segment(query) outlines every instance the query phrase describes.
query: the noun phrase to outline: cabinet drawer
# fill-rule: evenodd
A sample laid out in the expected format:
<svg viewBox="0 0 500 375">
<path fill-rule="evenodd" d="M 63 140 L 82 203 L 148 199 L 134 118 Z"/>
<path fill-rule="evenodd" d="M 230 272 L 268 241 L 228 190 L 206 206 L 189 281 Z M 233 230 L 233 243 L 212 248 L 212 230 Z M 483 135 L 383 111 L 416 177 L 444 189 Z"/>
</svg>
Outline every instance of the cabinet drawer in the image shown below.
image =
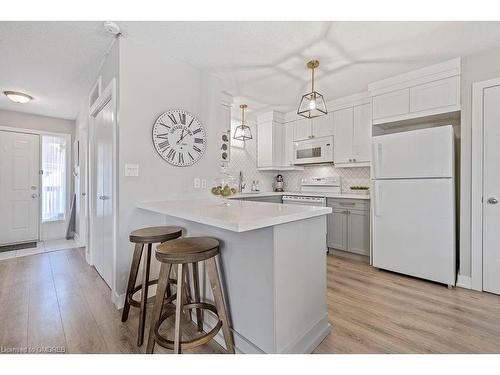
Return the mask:
<svg viewBox="0 0 500 375">
<path fill-rule="evenodd" d="M 416 112 L 423 111 L 443 107 L 458 105 L 459 103 L 459 76 L 452 77 L 427 83 L 410 88 L 410 112 Z"/>
<path fill-rule="evenodd" d="M 369 200 L 348 199 L 344 199 L 328 198 L 326 204 L 334 209 L 345 210 L 345 209 L 354 210 L 369 211 Z"/>
<path fill-rule="evenodd" d="M 410 90 L 407 88 L 380 95 L 373 97 L 373 119 L 380 119 L 395 116 L 401 115 L 409 113 L 410 109 L 409 102 Z"/>
</svg>

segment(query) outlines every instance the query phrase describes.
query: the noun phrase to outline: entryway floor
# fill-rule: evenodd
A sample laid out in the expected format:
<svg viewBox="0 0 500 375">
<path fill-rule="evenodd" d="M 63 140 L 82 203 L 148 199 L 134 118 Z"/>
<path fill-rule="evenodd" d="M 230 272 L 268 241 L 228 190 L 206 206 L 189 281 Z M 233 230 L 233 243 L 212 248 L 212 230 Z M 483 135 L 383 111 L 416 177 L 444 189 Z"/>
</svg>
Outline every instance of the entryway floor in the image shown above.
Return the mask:
<svg viewBox="0 0 500 375">
<path fill-rule="evenodd" d="M 12 258 L 25 256 L 32 255 L 59 250 L 66 249 L 75 248 L 78 246 L 74 239 L 67 240 L 65 239 L 53 239 L 55 240 L 38 241 L 36 247 L 10 251 L 0 252 L 0 260 L 8 259 Z"/>
<path fill-rule="evenodd" d="M 364 263 L 328 255 L 328 278 L 327 299 L 332 333 L 316 348 L 315 353 L 500 353 L 500 296 L 457 288 L 450 291 L 444 286 L 375 269 Z M 84 248 L 56 251 L 0 261 L 0 353 L 17 348 L 46 351 L 52 350 L 73 353 L 143 353 L 145 345 L 140 348 L 136 346 L 137 323 L 138 319 L 137 309 L 132 308 L 128 322 L 121 323 L 121 314 L 111 302 L 110 290 L 94 269 L 85 262 Z M 223 349 L 212 341 L 207 345 L 188 352 L 193 353 L 220 353 Z M 157 346 L 156 353 L 171 353 Z"/>
</svg>

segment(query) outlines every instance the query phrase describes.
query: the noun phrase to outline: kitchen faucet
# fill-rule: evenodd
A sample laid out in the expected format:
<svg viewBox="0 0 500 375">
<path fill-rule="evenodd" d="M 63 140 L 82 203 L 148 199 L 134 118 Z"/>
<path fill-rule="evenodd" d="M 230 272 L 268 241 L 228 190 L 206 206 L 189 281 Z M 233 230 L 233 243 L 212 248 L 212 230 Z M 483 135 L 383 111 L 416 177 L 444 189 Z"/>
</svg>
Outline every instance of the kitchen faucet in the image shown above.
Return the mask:
<svg viewBox="0 0 500 375">
<path fill-rule="evenodd" d="M 238 188 L 240 193 L 242 193 L 244 188 L 246 187 L 246 184 L 243 183 L 243 173 L 241 170 L 239 173 L 239 183 Z"/>
</svg>

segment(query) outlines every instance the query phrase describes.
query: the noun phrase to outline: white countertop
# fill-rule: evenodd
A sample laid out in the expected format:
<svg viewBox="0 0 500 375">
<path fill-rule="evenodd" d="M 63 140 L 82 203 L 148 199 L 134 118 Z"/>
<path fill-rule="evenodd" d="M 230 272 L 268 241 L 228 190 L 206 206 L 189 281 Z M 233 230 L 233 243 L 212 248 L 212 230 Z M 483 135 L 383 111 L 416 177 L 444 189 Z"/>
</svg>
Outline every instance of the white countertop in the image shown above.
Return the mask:
<svg viewBox="0 0 500 375">
<path fill-rule="evenodd" d="M 237 232 L 243 232 L 309 218 L 329 214 L 333 210 L 329 207 L 322 207 L 295 205 L 286 205 L 275 203 L 255 202 L 251 201 L 233 200 L 229 202 L 230 206 L 223 206 L 221 200 L 217 198 L 205 198 L 203 199 L 179 200 L 172 200 L 140 203 L 136 207 L 146 210 L 224 229 Z"/>
<path fill-rule="evenodd" d="M 351 199 L 370 200 L 370 196 L 367 194 L 353 194 L 343 193 L 339 194 L 329 193 L 324 193 L 302 192 L 293 192 L 287 191 L 285 192 L 269 192 L 247 193 L 239 193 L 235 195 L 230 197 L 230 199 L 236 199 L 256 197 L 280 196 L 285 195 L 313 196 L 332 198 Z"/>
</svg>

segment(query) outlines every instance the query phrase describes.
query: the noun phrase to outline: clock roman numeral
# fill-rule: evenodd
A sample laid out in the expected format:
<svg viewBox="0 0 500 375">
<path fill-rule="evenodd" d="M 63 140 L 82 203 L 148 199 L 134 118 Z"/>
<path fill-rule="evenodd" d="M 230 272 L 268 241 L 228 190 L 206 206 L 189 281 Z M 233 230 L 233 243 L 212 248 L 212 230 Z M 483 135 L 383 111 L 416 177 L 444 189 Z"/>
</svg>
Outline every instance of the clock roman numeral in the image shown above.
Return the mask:
<svg viewBox="0 0 500 375">
<path fill-rule="evenodd" d="M 159 124 L 160 125 L 165 126 L 169 131 L 171 127 L 168 125 L 160 121 Z"/>
<path fill-rule="evenodd" d="M 176 152 L 174 149 L 170 149 L 170 150 L 167 155 L 167 159 L 168 158 L 172 160 L 174 159 Z"/>
<path fill-rule="evenodd" d="M 180 122 L 181 124 L 185 125 L 186 123 L 186 114 L 181 113 L 179 114 Z"/>
<path fill-rule="evenodd" d="M 167 140 L 159 143 L 158 142 L 158 146 L 162 152 L 164 151 L 170 147 L 169 141 Z M 165 150 L 161 150 L 161 149 L 165 149 Z"/>
<path fill-rule="evenodd" d="M 189 151 L 188 154 L 191 160 L 194 160 L 194 158 L 190 153 Z"/>
<path fill-rule="evenodd" d="M 193 134 L 197 134 L 197 133 L 201 132 L 201 128 L 199 128 L 197 129 L 192 132 Z"/>
<path fill-rule="evenodd" d="M 191 126 L 194 120 L 194 118 L 192 118 L 188 126 L 189 128 Z"/>
<path fill-rule="evenodd" d="M 178 163 L 180 164 L 184 164 L 184 157 L 182 153 L 179 153 L 178 158 Z"/>
<path fill-rule="evenodd" d="M 197 145 L 193 145 L 193 149 L 198 152 L 201 153 L 201 149 L 196 146 Z"/>
<path fill-rule="evenodd" d="M 168 137 L 168 133 L 164 133 L 160 134 L 158 134 L 157 133 L 156 138 L 164 139 L 167 139 Z"/>
<path fill-rule="evenodd" d="M 201 138 L 195 138 L 194 141 L 194 143 L 198 143 L 203 144 L 204 142 L 205 141 Z"/>
<path fill-rule="evenodd" d="M 174 125 L 178 124 L 177 123 L 177 121 L 174 115 L 172 114 L 168 114 L 168 116 Z"/>
</svg>

